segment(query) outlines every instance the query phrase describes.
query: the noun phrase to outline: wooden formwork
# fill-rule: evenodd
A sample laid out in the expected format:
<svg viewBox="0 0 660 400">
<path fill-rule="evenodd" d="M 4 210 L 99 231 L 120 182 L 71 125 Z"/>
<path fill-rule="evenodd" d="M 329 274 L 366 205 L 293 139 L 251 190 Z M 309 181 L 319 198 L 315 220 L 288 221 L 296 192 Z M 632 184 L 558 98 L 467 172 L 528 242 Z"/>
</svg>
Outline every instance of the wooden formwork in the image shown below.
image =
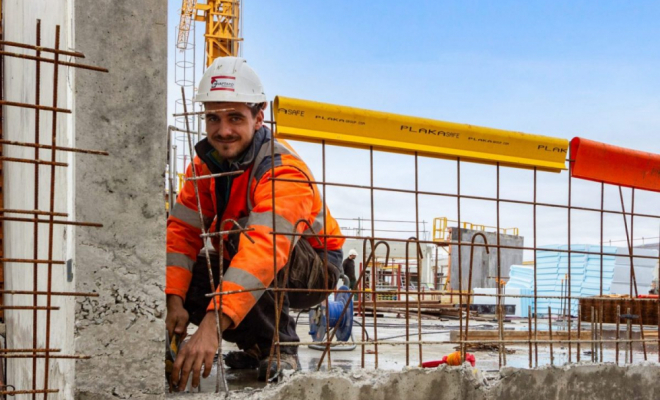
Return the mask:
<svg viewBox="0 0 660 400">
<path fill-rule="evenodd" d="M 643 325 L 658 325 L 658 302 L 645 299 L 632 299 L 628 297 L 599 299 L 597 296 L 592 298 L 583 298 L 579 300 L 581 311 L 581 318 L 583 322 L 591 322 L 592 306 L 595 312 L 602 313 L 604 323 L 616 323 L 617 309 L 619 305 L 619 314 L 627 314 L 627 310 L 630 309 L 632 314 L 641 317 Z M 634 323 L 640 323 L 636 318 Z"/>
</svg>

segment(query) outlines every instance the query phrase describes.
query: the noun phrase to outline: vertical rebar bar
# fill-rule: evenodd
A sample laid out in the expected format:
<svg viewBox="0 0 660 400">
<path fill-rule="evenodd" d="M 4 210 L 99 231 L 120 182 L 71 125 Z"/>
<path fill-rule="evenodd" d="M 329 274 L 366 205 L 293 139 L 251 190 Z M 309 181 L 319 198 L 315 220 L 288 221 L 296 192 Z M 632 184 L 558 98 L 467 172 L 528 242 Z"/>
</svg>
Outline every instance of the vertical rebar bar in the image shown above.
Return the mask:
<svg viewBox="0 0 660 400">
<path fill-rule="evenodd" d="M 552 313 L 551 308 L 552 307 L 548 306 L 548 329 L 549 341 L 550 357 L 551 365 L 554 365 L 554 356 L 552 340 Z"/>
<path fill-rule="evenodd" d="M 620 307 L 618 304 L 616 307 L 616 345 L 615 343 L 616 349 L 616 365 L 619 365 L 619 349 L 620 329 Z"/>
<path fill-rule="evenodd" d="M 366 325 L 366 283 L 366 251 L 363 250 L 363 261 L 360 265 L 361 292 L 359 293 L 360 299 L 362 321 L 361 326 L 361 337 L 362 341 L 361 348 L 361 368 L 365 368 L 365 351 Z M 364 248 L 366 250 L 366 240 Z"/>
<path fill-rule="evenodd" d="M 604 309 L 604 303 L 601 299 L 600 304 L 600 311 L 598 312 L 599 324 L 599 355 L 600 357 L 599 362 L 603 362 L 604 358 L 603 339 L 603 331 Z"/>
<path fill-rule="evenodd" d="M 534 346 L 535 360 L 535 366 L 538 367 L 538 308 L 537 301 L 538 303 L 537 272 L 537 167 L 534 167 L 533 192 L 533 256 L 534 260 L 533 273 L 534 297 L 533 301 L 534 311 L 534 336 L 535 342 Z"/>
<path fill-rule="evenodd" d="M 577 326 L 577 335 L 578 341 L 576 347 L 576 360 L 579 364 L 580 360 L 580 353 L 581 349 L 580 342 L 582 338 L 581 337 L 582 314 L 580 305 L 579 307 L 578 305 Z"/>
<path fill-rule="evenodd" d="M 499 319 L 498 317 L 499 325 L 499 336 L 501 343 L 499 346 L 499 349 L 501 357 L 501 364 L 506 366 L 506 354 L 504 338 L 504 326 L 505 312 L 503 304 L 500 304 L 498 309 L 499 313 Z M 498 283 L 498 288 L 501 290 L 504 284 Z"/>
<path fill-rule="evenodd" d="M 600 217 L 600 287 L 599 296 L 602 297 L 603 295 L 603 274 L 604 254 L 603 256 L 604 248 L 604 237 L 603 239 L 604 231 L 604 184 L 605 183 L 601 182 L 601 194 Z"/>
<path fill-rule="evenodd" d="M 327 214 L 326 209 L 327 205 L 326 200 L 326 143 L 324 139 L 322 142 L 322 211 L 323 225 L 324 233 L 327 226 L 326 216 Z M 329 306 L 329 296 L 326 296 L 325 301 L 326 309 L 328 312 L 328 321 L 326 324 L 326 337 L 328 341 L 326 345 L 327 358 L 328 362 L 328 371 L 330 371 L 332 366 L 331 353 L 330 349 L 331 341 L 330 333 Z M 329 288 L 329 276 L 328 257 L 327 238 L 324 238 L 323 242 L 324 250 L 324 263 L 325 273 L 324 286 L 327 291 Z M 301 240 L 305 240 L 303 237 Z"/>
<path fill-rule="evenodd" d="M 631 286 L 634 279 L 634 286 L 635 296 L 639 295 L 638 291 L 635 272 L 634 269 L 634 229 L 635 195 L 635 189 L 634 186 L 631 190 L 631 202 L 630 225 L 630 249 L 631 271 Z M 631 288 L 631 294 L 632 292 L 632 286 Z M 624 216 L 625 219 L 625 213 Z"/>
<path fill-rule="evenodd" d="M 604 268 L 604 216 L 604 182 L 601 182 L 600 195 L 601 195 L 600 212 L 600 263 L 599 296 L 603 298 Z M 595 361 L 599 361 L 602 362 L 603 358 L 602 328 L 602 308 L 603 302 L 600 300 L 600 310 L 596 310 L 596 325 L 600 327 L 600 331 L 595 334 L 599 339 L 600 343 L 599 344 L 594 343 L 594 347 L 598 355 L 595 357 Z"/>
<path fill-rule="evenodd" d="M 275 321 L 275 331 L 273 337 L 273 341 L 277 343 L 271 347 L 270 351 L 266 376 L 266 381 L 270 382 L 270 367 L 273 357 L 275 351 L 276 353 L 276 361 L 277 369 L 279 372 L 281 358 L 279 341 L 279 325 L 280 321 L 279 308 L 280 296 L 286 295 L 278 292 L 279 284 L 277 276 L 277 257 L 276 246 L 277 238 L 276 234 L 273 234 L 273 271 L 274 275 L 273 284 L 276 291 L 274 295 Z M 270 143 L 271 167 L 270 165 L 271 177 L 275 177 L 275 149 L 275 131 L 271 128 L 271 133 L 272 137 Z M 276 220 L 275 207 L 275 195 L 276 191 L 275 187 L 276 181 L 271 179 L 272 217 L 272 226 L 275 227 Z M 273 112 L 273 103 L 270 102 L 271 121 L 274 121 Z"/>
<path fill-rule="evenodd" d="M 216 364 L 216 393 L 220 392 L 220 384 L 224 384 L 225 392 L 229 392 L 228 384 L 226 380 L 226 376 L 224 370 L 224 364 L 222 354 L 223 330 L 220 318 L 222 314 L 223 294 L 221 293 L 213 303 L 218 305 L 214 307 L 214 311 L 216 320 L 218 335 L 217 359 Z M 218 243 L 218 264 L 219 266 L 218 279 L 217 286 L 221 292 L 224 279 L 224 241 L 222 237 L 220 237 Z M 191 152 L 192 163 L 194 162 L 193 153 Z M 216 289 L 211 285 L 211 291 Z M 223 229 L 221 226 L 219 230 Z M 184 111 L 186 106 L 184 105 Z"/>
<path fill-rule="evenodd" d="M 631 365 L 633 361 L 632 349 L 633 351 L 632 344 L 632 322 L 631 309 L 629 306 L 627 309 L 627 327 L 626 325 L 627 332 L 627 336 L 628 342 L 626 346 L 626 362 L 629 362 Z"/>
<path fill-rule="evenodd" d="M 410 273 L 409 269 L 410 265 L 408 257 L 406 257 L 405 266 L 405 297 L 406 295 L 405 304 L 405 318 L 406 348 L 406 366 L 410 365 L 409 364 L 409 354 L 410 328 L 409 330 L 410 322 L 410 315 L 409 292 Z M 408 248 L 409 243 L 406 243 L 406 251 Z"/>
<path fill-rule="evenodd" d="M 497 302 L 497 306 L 499 310 L 500 340 L 504 340 L 503 332 L 504 316 L 503 304 L 502 303 L 503 298 L 501 297 L 502 293 L 501 262 L 501 251 L 500 244 L 501 246 L 500 229 L 500 164 L 498 161 L 496 164 L 496 228 L 497 250 L 497 295 L 498 293 Z M 506 352 L 504 343 L 501 343 L 499 347 L 500 363 L 500 368 L 504 365 L 506 365 Z"/>
<path fill-rule="evenodd" d="M 458 275 L 459 297 L 459 345 L 462 349 L 464 345 L 463 326 L 463 308 L 462 285 L 462 239 L 461 216 L 461 185 L 460 162 L 460 156 L 457 159 L 457 211 L 458 251 Z"/>
<path fill-rule="evenodd" d="M 568 208 L 567 212 L 568 216 L 568 263 L 567 286 L 567 297 L 565 304 L 568 311 L 567 316 L 568 338 L 568 362 L 571 363 L 572 353 L 571 330 L 571 310 L 572 306 L 571 295 L 571 264 L 572 254 L 571 233 L 572 187 L 572 161 L 569 161 L 568 166 Z"/>
<path fill-rule="evenodd" d="M 528 363 L 530 370 L 532 367 L 533 360 L 532 356 L 533 352 L 532 351 L 532 309 L 531 305 L 528 305 L 528 331 L 529 349 L 528 348 L 529 365 Z"/>
<path fill-rule="evenodd" d="M 419 240 L 419 205 L 418 158 L 418 154 L 416 151 L 414 155 L 415 167 L 415 209 L 416 241 L 415 243 L 417 259 L 417 308 L 419 351 L 419 361 L 418 366 L 422 367 L 423 354 L 422 353 L 423 349 L 422 340 L 422 327 L 421 304 L 421 295 L 422 275 L 423 269 L 421 259 Z M 469 313 L 469 307 L 467 312 Z"/>
<path fill-rule="evenodd" d="M 374 329 L 374 337 L 375 367 L 378 370 L 378 352 L 377 303 L 377 292 L 376 269 L 377 269 L 376 256 L 373 240 L 372 241 L 372 250 L 373 254 L 372 261 L 372 284 L 371 282 L 372 290 Z M 371 237 L 375 238 L 375 221 L 374 198 L 374 171 L 373 146 L 370 146 L 370 182 L 371 190 L 370 188 L 371 222 Z M 406 290 L 408 297 L 409 293 L 408 287 Z"/>
<path fill-rule="evenodd" d="M 596 360 L 596 349 L 595 342 L 596 338 L 595 333 L 595 310 L 593 306 L 591 306 L 590 334 L 591 344 L 590 342 L 591 352 L 591 361 L 593 364 Z"/>
<path fill-rule="evenodd" d="M 641 339 L 645 339 L 645 336 L 643 320 L 643 311 L 642 304 L 638 302 L 637 304 L 639 309 L 638 313 L 639 317 L 639 321 L 640 335 Z M 644 360 L 647 361 L 647 351 L 646 342 L 642 340 L 642 345 L 644 356 Z M 658 350 L 660 353 L 660 348 Z"/>
<path fill-rule="evenodd" d="M 48 248 L 48 260 L 53 260 L 54 242 L 54 225 L 55 199 L 56 177 L 56 167 L 53 163 L 50 168 L 50 202 L 49 209 L 50 213 L 48 227 L 49 231 Z M 47 284 L 46 307 L 50 307 L 46 310 L 46 325 L 45 348 L 50 350 L 50 333 L 51 311 L 50 309 L 52 301 L 52 264 L 49 263 L 47 269 L 48 273 Z M 58 99 L 59 53 L 56 52 L 53 56 L 53 94 L 52 107 L 57 108 Z M 57 131 L 57 111 L 52 111 L 51 158 L 52 163 L 56 161 Z M 48 390 L 49 372 L 50 352 L 46 350 L 44 361 L 44 390 Z M 60 26 L 57 24 L 55 35 L 55 50 L 59 50 L 60 44 Z M 44 392 L 44 399 L 47 400 L 48 394 Z"/>
<path fill-rule="evenodd" d="M 177 179 L 178 178 L 177 171 L 177 165 L 176 161 L 177 153 L 177 145 L 172 145 L 170 150 L 171 158 L 170 176 L 169 201 L 169 211 L 171 212 L 174 204 L 176 204 L 176 193 L 178 192 Z"/>
<path fill-rule="evenodd" d="M 560 310 L 561 320 L 565 319 L 564 318 L 564 278 L 562 278 L 560 284 Z"/>
<path fill-rule="evenodd" d="M 465 330 L 465 341 L 469 340 L 470 307 L 472 294 L 472 282 L 474 259 L 474 244 L 477 237 L 481 237 L 483 241 L 486 246 L 485 249 L 487 254 L 490 254 L 488 246 L 488 242 L 485 234 L 481 233 L 477 233 L 472 236 L 470 250 L 470 262 L 468 274 L 467 297 L 466 305 L 467 313 L 466 311 Z M 461 360 L 464 361 L 467 348 L 467 346 L 461 346 Z"/>
<path fill-rule="evenodd" d="M 34 210 L 39 210 L 39 164 L 34 164 Z M 35 105 L 40 106 L 41 69 L 41 64 L 38 59 L 36 63 L 35 100 Z M 36 293 L 38 290 L 38 262 L 33 263 L 33 306 L 38 306 L 38 296 Z M 35 261 L 38 257 L 39 244 L 38 224 L 35 220 L 33 227 L 33 254 Z M 35 350 L 38 346 L 37 336 L 38 326 L 37 309 L 33 309 L 33 325 L 32 334 L 33 340 L 32 345 Z M 40 145 L 40 111 L 37 107 L 35 110 L 35 144 Z M 32 361 L 32 390 L 37 390 L 37 362 L 36 353 L 32 353 L 36 356 Z M 36 46 L 41 47 L 41 20 L 38 18 L 36 28 Z M 35 146 L 35 159 L 39 159 L 39 146 Z M 36 54 L 37 58 L 41 56 L 41 51 L 37 49 Z M 31 398 L 36 399 L 36 393 L 33 393 Z M 38 218 L 38 214 L 34 214 L 34 220 Z"/>
</svg>

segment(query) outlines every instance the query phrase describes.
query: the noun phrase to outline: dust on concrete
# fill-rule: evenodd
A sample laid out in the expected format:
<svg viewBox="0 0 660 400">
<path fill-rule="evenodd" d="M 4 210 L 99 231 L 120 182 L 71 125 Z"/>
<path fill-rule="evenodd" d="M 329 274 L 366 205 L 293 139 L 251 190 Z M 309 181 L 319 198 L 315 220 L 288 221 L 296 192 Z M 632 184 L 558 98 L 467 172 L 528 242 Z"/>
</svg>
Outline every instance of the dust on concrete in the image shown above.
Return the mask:
<svg viewBox="0 0 660 400">
<path fill-rule="evenodd" d="M 599 364 L 583 363 L 567 365 L 562 367 L 543 367 L 535 369 L 502 368 L 496 378 L 488 381 L 480 371 L 465 364 L 460 367 L 441 366 L 435 369 L 406 368 L 400 372 L 376 370 L 362 370 L 346 371 L 338 369 L 328 372 L 312 372 L 294 373 L 285 377 L 283 382 L 260 389 L 247 388 L 220 395 L 226 399 L 238 400 L 293 399 L 338 400 L 365 398 L 376 400 L 400 399 L 411 400 L 433 399 L 500 400 L 510 399 L 565 400 L 577 399 L 586 400 L 631 399 L 639 400 L 660 398 L 660 386 L 657 381 L 660 376 L 660 364 L 651 361 L 629 366 L 617 366 L 613 364 Z M 195 399 L 217 399 L 218 394 L 194 394 Z"/>
<path fill-rule="evenodd" d="M 370 399 L 405 399 L 409 400 L 424 399 L 481 399 L 487 386 L 486 381 L 479 370 L 466 365 L 458 368 L 443 365 L 435 369 L 406 368 L 401 372 L 378 370 L 360 370 L 346 371 L 338 368 L 329 372 L 307 372 L 290 374 L 279 384 L 260 389 L 247 389 L 231 392 L 225 399 L 245 400 L 286 399 L 311 399 L 324 400 L 369 398 Z M 204 399 L 217 398 L 217 395 L 199 394 L 194 398 Z"/>
</svg>

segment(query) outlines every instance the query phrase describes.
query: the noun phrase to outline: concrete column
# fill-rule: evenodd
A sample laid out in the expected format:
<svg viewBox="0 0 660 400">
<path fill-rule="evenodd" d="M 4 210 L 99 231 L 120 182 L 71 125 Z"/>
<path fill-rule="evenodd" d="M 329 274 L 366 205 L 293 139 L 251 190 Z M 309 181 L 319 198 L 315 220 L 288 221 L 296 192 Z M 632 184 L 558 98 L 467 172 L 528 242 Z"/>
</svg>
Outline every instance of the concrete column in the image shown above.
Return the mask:
<svg viewBox="0 0 660 400">
<path fill-rule="evenodd" d="M 76 48 L 88 55 L 86 61 L 109 68 L 110 74 L 78 72 L 76 86 L 76 120 L 77 146 L 84 148 L 102 148 L 112 153 L 109 157 L 79 156 L 76 165 L 76 213 L 79 219 L 98 221 L 104 224 L 103 229 L 79 229 L 76 236 L 77 291 L 98 291 L 100 298 L 79 301 L 76 314 L 76 351 L 94 357 L 76 364 L 76 395 L 80 399 L 95 398 L 160 397 L 164 392 L 164 333 L 165 231 L 164 176 L 166 161 L 167 2 L 163 0 L 75 0 L 75 25 Z"/>
</svg>

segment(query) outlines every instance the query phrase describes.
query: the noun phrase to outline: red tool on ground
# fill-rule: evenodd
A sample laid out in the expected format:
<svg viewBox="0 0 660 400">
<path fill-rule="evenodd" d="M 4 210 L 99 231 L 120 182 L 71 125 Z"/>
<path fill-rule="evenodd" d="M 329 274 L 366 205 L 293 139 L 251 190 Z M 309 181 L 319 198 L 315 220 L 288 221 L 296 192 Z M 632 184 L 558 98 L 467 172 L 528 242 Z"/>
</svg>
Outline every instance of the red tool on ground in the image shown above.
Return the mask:
<svg viewBox="0 0 660 400">
<path fill-rule="evenodd" d="M 453 366 L 461 366 L 461 356 L 459 350 L 447 356 L 445 356 L 440 360 L 431 361 L 423 362 L 421 367 L 428 368 L 434 368 L 442 364 L 445 364 Z M 470 363 L 472 367 L 475 367 L 476 359 L 473 354 L 466 353 L 465 357 L 465 361 Z"/>
</svg>

